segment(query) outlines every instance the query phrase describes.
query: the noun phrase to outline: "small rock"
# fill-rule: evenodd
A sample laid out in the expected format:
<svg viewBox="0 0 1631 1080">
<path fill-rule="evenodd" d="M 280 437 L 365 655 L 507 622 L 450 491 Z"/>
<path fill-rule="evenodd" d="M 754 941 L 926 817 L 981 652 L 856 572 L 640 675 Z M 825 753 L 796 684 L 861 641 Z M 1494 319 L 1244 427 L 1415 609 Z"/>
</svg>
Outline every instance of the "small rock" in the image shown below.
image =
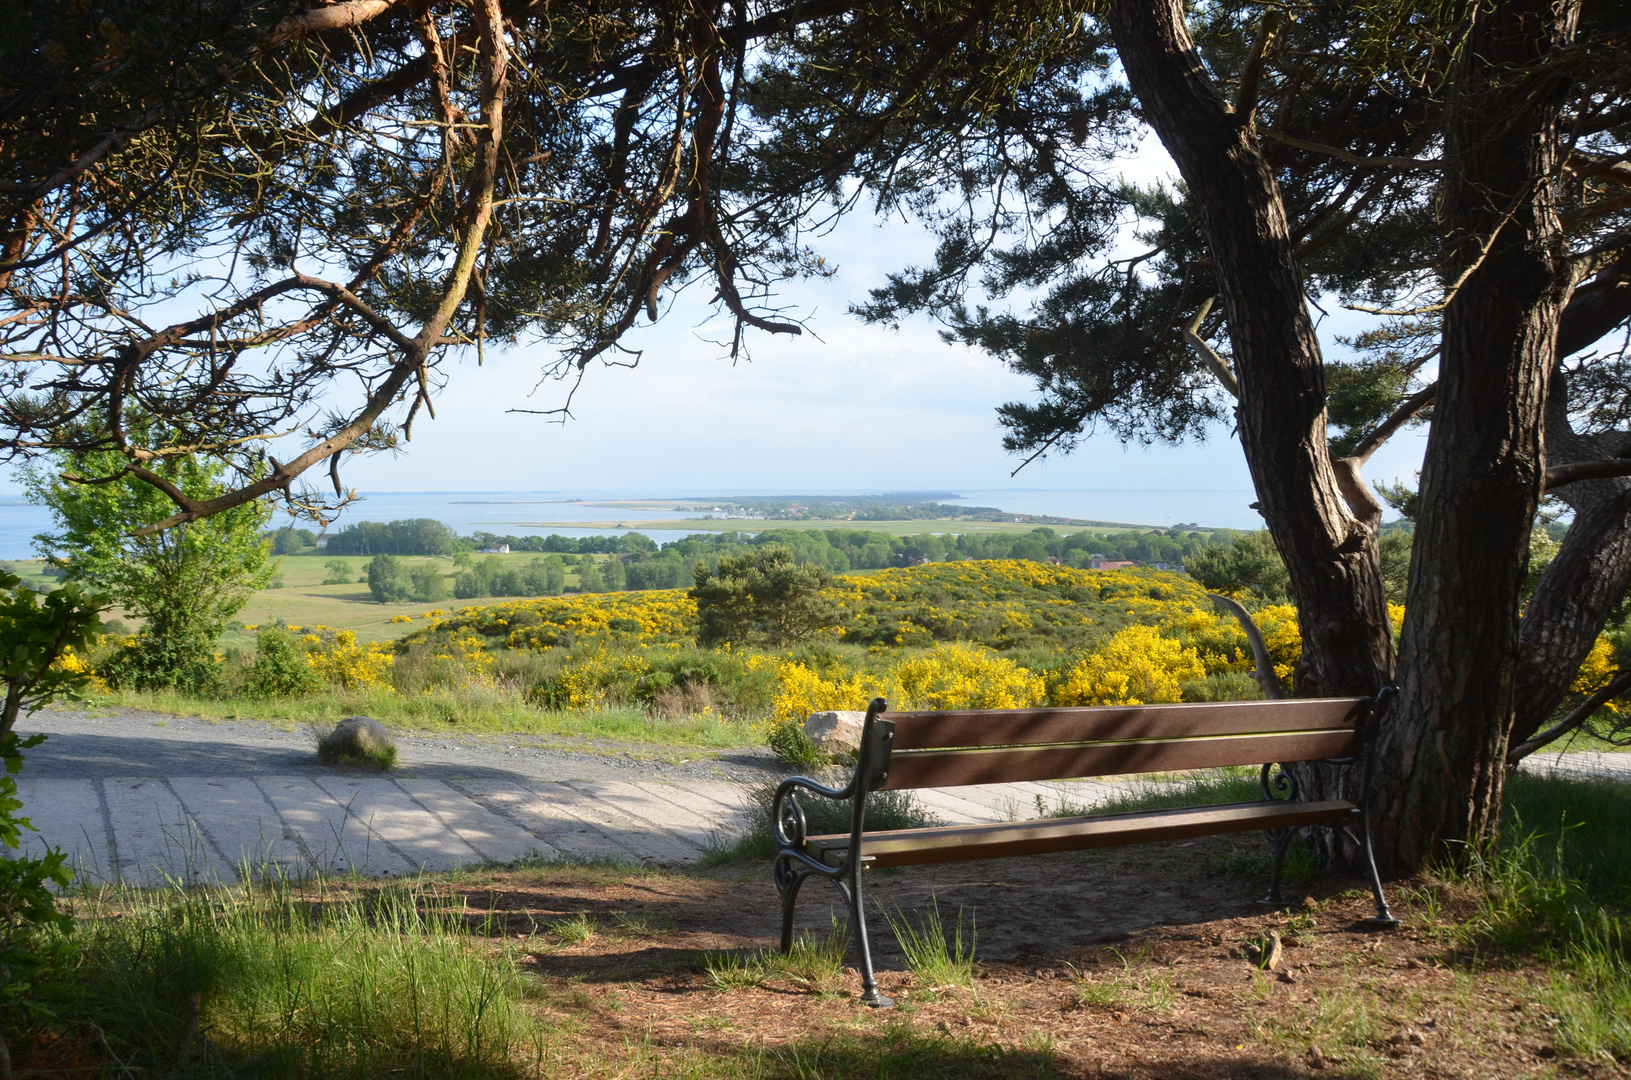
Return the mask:
<svg viewBox="0 0 1631 1080">
<path fill-rule="evenodd" d="M 848 711 L 826 711 L 812 714 L 803 725 L 804 734 L 822 751 L 836 758 L 854 758 L 858 753 L 866 712 Z"/>
<path fill-rule="evenodd" d="M 321 760 L 364 762 L 383 768 L 395 763 L 396 745 L 385 727 L 376 720 L 365 716 L 345 717 L 329 735 L 325 736 L 319 743 L 318 753 Z"/>
</svg>

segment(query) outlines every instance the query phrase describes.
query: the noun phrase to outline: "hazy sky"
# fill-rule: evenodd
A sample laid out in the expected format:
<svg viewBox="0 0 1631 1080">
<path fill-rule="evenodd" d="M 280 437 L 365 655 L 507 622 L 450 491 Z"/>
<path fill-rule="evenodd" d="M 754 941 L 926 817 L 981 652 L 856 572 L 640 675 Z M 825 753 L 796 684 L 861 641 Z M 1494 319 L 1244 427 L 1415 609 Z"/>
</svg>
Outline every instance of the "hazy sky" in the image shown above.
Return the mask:
<svg viewBox="0 0 1631 1080">
<path fill-rule="evenodd" d="M 574 418 L 565 424 L 503 411 L 510 407 L 550 408 L 561 403 L 563 387 L 550 382 L 534 390 L 543 350 L 519 348 L 475 368 L 473 357 L 454 370 L 431 423 L 421 416 L 408 454 L 348 465 L 344 481 L 365 491 L 590 489 L 638 491 L 997 489 L 1008 487 L 1068 489 L 1247 489 L 1251 485 L 1238 442 L 1221 427 L 1205 444 L 1124 449 L 1112 438 L 1089 439 L 1073 455 L 1035 462 L 1010 481 L 1019 459 L 1002 451 L 996 406 L 1033 395 L 1030 384 L 984 353 L 943 343 L 930 321 L 918 318 L 895 331 L 864 325 L 845 311 L 887 272 L 928 255 L 928 242 L 916 228 L 898 223 L 883 229 L 857 218 L 818 246 L 840 269 L 833 280 L 797 284 L 785 293 L 815 332 L 796 338 L 750 332 L 753 360 L 732 366 L 717 341 L 730 332 L 724 322 L 698 327 L 703 308 L 684 301 L 654 326 L 642 325 L 627 341 L 645 355 L 635 369 L 591 369 L 573 404 Z M 1424 436 L 1406 432 L 1374 456 L 1366 471 L 1372 479 L 1409 478 L 1419 465 Z M 1329 347 L 1337 330 L 1353 331 L 1359 319 L 1329 304 L 1320 334 Z"/>
</svg>

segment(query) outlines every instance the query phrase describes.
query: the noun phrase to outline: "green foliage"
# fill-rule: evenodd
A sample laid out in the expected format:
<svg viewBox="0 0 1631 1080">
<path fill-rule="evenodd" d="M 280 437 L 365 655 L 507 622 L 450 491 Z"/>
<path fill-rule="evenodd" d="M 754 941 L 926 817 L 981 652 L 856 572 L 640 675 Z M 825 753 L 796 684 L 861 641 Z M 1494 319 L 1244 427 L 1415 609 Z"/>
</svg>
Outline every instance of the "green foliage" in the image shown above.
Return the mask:
<svg viewBox="0 0 1631 1080">
<path fill-rule="evenodd" d="M 0 681 L 5 687 L 4 705 L 0 709 L 0 736 L 11 732 L 20 713 L 31 713 L 58 697 L 71 697 L 90 677 L 82 662 L 70 665 L 58 663 L 76 651 L 84 654 L 94 643 L 101 628 L 99 614 L 109 603 L 106 595 L 86 593 L 72 582 L 42 596 L 25 586 L 18 576 L 0 571 Z"/>
<path fill-rule="evenodd" d="M 1249 593 L 1271 602 L 1285 602 L 1289 596 L 1289 575 L 1268 531 L 1236 533 L 1228 544 L 1199 551 L 1186 560 L 1185 570 L 1210 591 L 1228 593 Z"/>
<path fill-rule="evenodd" d="M 413 566 L 409 572 L 412 599 L 422 602 L 433 603 L 446 599 L 449 594 L 446 579 L 437 565 L 429 563 L 423 563 Z"/>
<path fill-rule="evenodd" d="M 388 523 L 360 522 L 330 536 L 326 546 L 329 555 L 398 555 L 445 556 L 453 554 L 456 537 L 446 525 L 434 519 L 421 518 L 395 521 Z"/>
<path fill-rule="evenodd" d="M 260 630 L 256 636 L 256 653 L 243 682 L 243 692 L 262 699 L 303 696 L 323 690 L 323 681 L 308 660 L 304 651 L 288 632 L 277 626 Z"/>
<path fill-rule="evenodd" d="M 90 676 L 83 662 L 68 663 L 75 650 L 88 650 L 101 626 L 98 616 L 107 598 L 85 595 L 76 584 L 68 584 L 42 597 L 26 587 L 16 575 L 0 572 L 0 679 L 6 690 L 0 725 L 0 850 L 0 1052 L 10 1020 L 22 1020 L 38 1014 L 43 1007 L 34 991 L 41 962 L 40 939 L 49 930 L 66 931 L 72 922 L 56 909 L 51 889 L 68 887 L 72 877 L 62 852 L 52 849 L 42 856 L 20 856 L 23 829 L 34 829 L 29 819 L 17 815 L 22 806 L 15 777 L 23 765 L 24 751 L 45 741 L 43 733 L 22 740 L 13 729 L 17 718 L 61 697 L 73 697 Z"/>
<path fill-rule="evenodd" d="M 377 603 L 393 603 L 407 601 L 412 597 L 413 583 L 408 569 L 395 555 L 382 554 L 374 557 L 367 565 L 367 580 L 371 596 Z"/>
<path fill-rule="evenodd" d="M 270 536 L 272 555 L 277 556 L 296 554 L 312 549 L 316 542 L 316 535 L 308 529 L 297 529 L 292 526 L 286 526 L 273 532 Z"/>
<path fill-rule="evenodd" d="M 823 594 L 831 579 L 821 567 L 796 565 L 791 550 L 779 545 L 764 548 L 754 554 L 722 558 L 715 572 L 699 565 L 695 573 L 695 585 L 689 595 L 697 603 L 700 645 L 715 645 L 727 642 L 744 645 L 762 643 L 778 648 L 810 637 L 837 620 L 837 608 Z"/>
<path fill-rule="evenodd" d="M 341 585 L 353 583 L 353 574 L 350 564 L 342 559 L 330 559 L 324 563 L 326 574 L 322 584 L 327 585 Z"/>
<path fill-rule="evenodd" d="M 1407 597 L 1413 533 L 1404 529 L 1385 527 L 1379 537 L 1379 551 L 1382 568 L 1383 585 L 1388 599 L 1391 603 L 1404 604 Z"/>
<path fill-rule="evenodd" d="M 125 474 L 108 483 L 84 484 L 64 480 L 60 473 L 94 476 L 121 474 L 124 460 L 108 450 L 57 459 L 52 469 L 32 468 L 22 474 L 30 499 L 50 509 L 57 531 L 35 537 L 35 546 L 48 560 L 63 569 L 66 579 L 103 592 L 145 622 L 136 646 L 123 651 L 105 675 L 112 684 L 141 688 L 196 682 L 213 663 L 214 641 L 255 590 L 265 587 L 274 573 L 262 532 L 271 511 L 267 503 L 251 502 L 158 532 L 139 535 L 135 531 L 173 515 L 175 507 L 160 490 Z M 221 493 L 223 466 L 190 455 L 164 459 L 153 468 L 189 496 L 203 501 Z"/>
<path fill-rule="evenodd" d="M 1414 523 L 1418 515 L 1420 503 L 1420 492 L 1396 479 L 1392 484 L 1385 482 L 1378 482 L 1373 485 L 1378 496 L 1409 522 Z"/>
<path fill-rule="evenodd" d="M 64 933 L 72 928 L 72 919 L 56 907 L 53 891 L 68 888 L 73 876 L 63 852 L 54 849 L 40 857 L 0 854 L 0 1050 L 12 1025 L 49 1014 L 48 1008 L 38 991 L 45 944 L 52 932 Z M 20 761 L 19 747 L 34 745 L 40 737 L 19 742 L 13 733 L 0 738 L 0 750 L 9 771 L 14 761 Z M 0 829 L 26 819 L 9 818 L 8 802 L 16 803 L 0 789 Z M 0 848 L 15 846 L 0 842 Z"/>
<path fill-rule="evenodd" d="M 784 765 L 799 772 L 814 772 L 832 765 L 832 757 L 819 748 L 804 731 L 800 721 L 791 717 L 784 717 L 773 721 L 766 730 L 766 743 Z"/>
<path fill-rule="evenodd" d="M 558 554 L 541 558 L 534 558 L 524 567 L 498 556 L 489 556 L 473 566 L 467 555 L 465 563 L 470 568 L 457 575 L 453 594 L 460 599 L 514 596 L 559 596 L 565 589 L 566 564 Z"/>
</svg>

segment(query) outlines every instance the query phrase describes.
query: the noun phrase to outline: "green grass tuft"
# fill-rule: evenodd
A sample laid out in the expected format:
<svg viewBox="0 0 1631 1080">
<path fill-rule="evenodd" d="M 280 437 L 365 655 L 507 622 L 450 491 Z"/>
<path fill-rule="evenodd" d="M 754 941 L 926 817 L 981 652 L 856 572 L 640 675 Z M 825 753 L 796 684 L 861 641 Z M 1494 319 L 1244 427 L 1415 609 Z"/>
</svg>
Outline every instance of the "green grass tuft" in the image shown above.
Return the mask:
<svg viewBox="0 0 1631 1080">
<path fill-rule="evenodd" d="M 970 912 L 970 929 L 966 947 L 963 934 L 963 911 L 960 907 L 956 923 L 949 936 L 932 893 L 930 908 L 915 922 L 897 908 L 894 917 L 885 916 L 910 968 L 922 989 L 933 992 L 954 986 L 971 986 L 974 979 L 974 955 L 976 938 L 974 916 Z"/>
<path fill-rule="evenodd" d="M 713 953 L 704 957 L 704 967 L 711 986 L 721 992 L 756 987 L 775 980 L 789 980 L 823 996 L 835 995 L 842 980 L 843 964 L 848 942 L 848 927 L 834 917 L 828 935 L 819 939 L 805 931 L 796 934 L 791 948 L 785 955 L 777 949 Z"/>
</svg>

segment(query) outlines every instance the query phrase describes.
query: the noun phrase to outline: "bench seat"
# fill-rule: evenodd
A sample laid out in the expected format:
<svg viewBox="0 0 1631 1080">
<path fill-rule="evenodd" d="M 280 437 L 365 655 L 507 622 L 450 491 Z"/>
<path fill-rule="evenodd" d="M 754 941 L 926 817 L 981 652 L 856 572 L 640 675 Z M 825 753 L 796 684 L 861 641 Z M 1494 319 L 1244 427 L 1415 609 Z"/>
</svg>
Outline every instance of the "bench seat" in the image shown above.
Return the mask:
<svg viewBox="0 0 1631 1080">
<path fill-rule="evenodd" d="M 1385 687 L 1377 697 L 983 710 L 888 712 L 885 700 L 873 699 L 862 724 L 854 772 L 842 789 L 807 777 L 790 777 L 779 783 L 769 817 L 776 850 L 773 873 L 782 904 L 782 950 L 792 948 L 794 907 L 803 881 L 812 876 L 832 881 L 844 895 L 861 971 L 864 1004 L 882 1007 L 892 1003 L 878 991 L 867 935 L 862 870 L 1081 850 L 1262 830 L 1272 845 L 1268 905 L 1283 906 L 1280 884 L 1287 846 L 1300 828 L 1332 827 L 1351 836 L 1369 870 L 1378 926 L 1394 925 L 1371 850 L 1368 805 L 1381 703 L 1392 698 L 1394 689 Z M 1137 774 L 1160 775 L 1180 770 L 1244 766 L 1258 768 L 1261 800 L 1124 813 L 868 832 L 865 827 L 868 793 Z M 1299 799 L 1295 765 L 1359 769 L 1356 797 L 1313 801 Z M 800 797 L 849 803 L 849 832 L 810 836 Z"/>
<path fill-rule="evenodd" d="M 874 868 L 973 860 L 1126 845 L 1239 832 L 1333 824 L 1358 811 L 1355 803 L 1339 800 L 1312 802 L 1259 801 L 1101 816 L 1058 818 L 990 824 L 969 824 L 864 833 L 861 848 L 863 861 Z M 816 861 L 835 867 L 842 865 L 852 840 L 847 833 L 808 837 L 803 850 Z"/>
</svg>

